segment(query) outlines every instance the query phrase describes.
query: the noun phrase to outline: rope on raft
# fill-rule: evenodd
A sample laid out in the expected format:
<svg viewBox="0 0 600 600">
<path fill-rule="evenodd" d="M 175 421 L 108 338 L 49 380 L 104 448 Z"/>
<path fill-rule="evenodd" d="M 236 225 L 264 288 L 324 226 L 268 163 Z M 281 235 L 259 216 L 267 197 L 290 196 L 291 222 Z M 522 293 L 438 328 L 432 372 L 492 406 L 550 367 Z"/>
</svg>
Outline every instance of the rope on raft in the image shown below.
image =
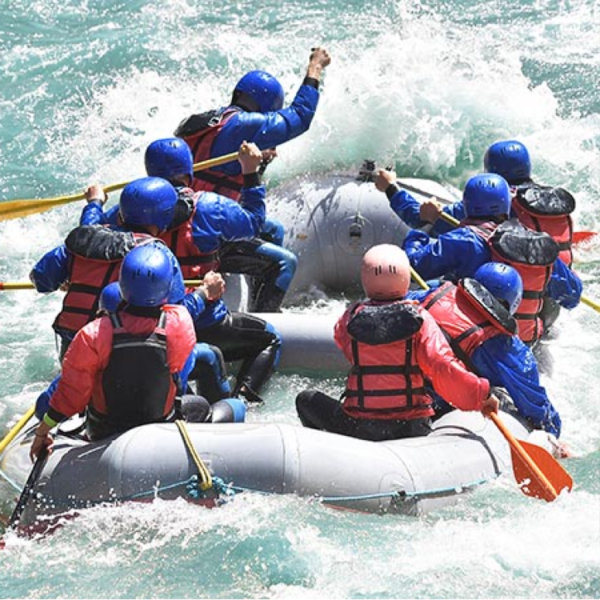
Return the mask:
<svg viewBox="0 0 600 600">
<path fill-rule="evenodd" d="M 94 501 L 82 501 L 79 507 L 90 507 L 108 503 L 113 504 L 159 496 L 161 492 L 169 491 L 179 488 L 185 488 L 187 495 L 194 500 L 209 498 L 221 504 L 232 498 L 238 493 L 246 492 L 273 495 L 275 492 L 269 492 L 227 484 L 219 477 L 211 475 L 210 471 L 195 449 L 184 422 L 178 419 L 176 423 L 188 452 L 199 472 L 186 479 L 163 486 L 155 486 L 151 489 L 121 497 L 116 497 Z M 458 486 L 419 491 L 411 491 L 397 490 L 385 492 L 344 496 L 319 496 L 314 498 L 323 504 L 336 504 L 386 498 L 391 498 L 392 502 L 398 503 L 423 498 L 441 497 L 458 494 L 475 488 L 487 483 L 490 479 L 481 479 L 471 483 Z M 35 497 L 38 502 L 52 502 L 52 499 L 37 491 Z M 17 490 L 21 489 L 0 470 L 0 475 Z"/>
</svg>

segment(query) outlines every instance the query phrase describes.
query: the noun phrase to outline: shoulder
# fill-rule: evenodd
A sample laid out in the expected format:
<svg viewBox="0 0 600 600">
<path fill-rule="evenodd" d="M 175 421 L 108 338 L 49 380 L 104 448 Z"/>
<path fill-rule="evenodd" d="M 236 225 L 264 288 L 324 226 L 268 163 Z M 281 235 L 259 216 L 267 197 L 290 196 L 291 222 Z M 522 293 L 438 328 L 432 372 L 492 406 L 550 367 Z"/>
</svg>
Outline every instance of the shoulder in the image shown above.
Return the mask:
<svg viewBox="0 0 600 600">
<path fill-rule="evenodd" d="M 188 310 L 184 305 L 166 304 L 162 308 L 163 312 L 167 315 L 167 323 L 175 323 L 187 327 L 193 327 L 193 322 Z"/>
</svg>

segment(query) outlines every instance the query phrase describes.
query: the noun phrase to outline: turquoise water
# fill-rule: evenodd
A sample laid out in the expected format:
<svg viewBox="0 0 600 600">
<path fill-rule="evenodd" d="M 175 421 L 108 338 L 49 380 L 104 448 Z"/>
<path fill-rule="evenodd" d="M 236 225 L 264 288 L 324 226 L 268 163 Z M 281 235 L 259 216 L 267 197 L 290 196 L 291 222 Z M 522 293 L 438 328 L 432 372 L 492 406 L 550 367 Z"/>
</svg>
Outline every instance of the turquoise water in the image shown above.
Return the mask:
<svg viewBox="0 0 600 600">
<path fill-rule="evenodd" d="M 302 78 L 311 46 L 326 45 L 332 56 L 318 113 L 309 134 L 280 148 L 280 156 L 268 171 L 270 189 L 303 173 L 357 168 L 366 156 L 394 166 L 400 174 L 446 181 L 460 187 L 480 166 L 484 149 L 497 138 L 518 137 L 529 146 L 539 181 L 567 186 L 577 197 L 576 228 L 597 230 L 600 189 L 599 9 L 596 1 L 337 1 L 288 2 L 168 0 L 161 2 L 3 0 L 0 30 L 0 199 L 47 198 L 79 192 L 90 182 L 115 183 L 143 174 L 142 151 L 151 140 L 170 134 L 183 116 L 224 103 L 238 77 L 249 68 L 267 68 L 279 77 L 290 98 Z M 564 464 L 575 480 L 575 492 L 550 504 L 531 500 L 503 479 L 478 490 L 456 506 L 419 519 L 382 517 L 340 512 L 293 497 L 242 497 L 216 511 L 173 502 L 90 511 L 49 538 L 34 541 L 8 536 L 0 561 L 0 598 L 240 597 L 449 598 L 600 598 L 600 315 L 587 306 L 562 315 L 549 348 L 555 361 L 553 375 L 543 380 L 564 421 L 563 437 L 577 455 Z M 59 293 L 44 298 L 29 291 L 0 292 L 0 435 L 4 435 L 57 371 L 56 347 L 50 326 L 60 304 Z M 0 223 L 0 281 L 24 281 L 33 263 L 76 225 L 81 205 L 76 203 L 43 214 Z M 296 422 L 291 402 L 298 391 L 310 385 L 338 392 L 343 378 L 312 379 L 279 373 L 266 391 L 267 406 L 253 410 L 248 419 Z M 597 246 L 580 253 L 578 265 L 588 298 L 600 300 L 600 251 Z M 14 492 L 0 482 L 3 514 L 9 512 Z"/>
</svg>

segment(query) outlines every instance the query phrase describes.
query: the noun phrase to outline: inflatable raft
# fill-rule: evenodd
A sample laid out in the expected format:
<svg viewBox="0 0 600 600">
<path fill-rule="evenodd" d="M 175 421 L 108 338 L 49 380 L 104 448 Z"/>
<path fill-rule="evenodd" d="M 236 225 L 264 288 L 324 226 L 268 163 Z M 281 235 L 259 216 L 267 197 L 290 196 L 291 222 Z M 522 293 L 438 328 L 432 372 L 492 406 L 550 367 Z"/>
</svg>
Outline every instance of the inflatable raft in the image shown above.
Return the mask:
<svg viewBox="0 0 600 600">
<path fill-rule="evenodd" d="M 298 267 L 286 299 L 287 304 L 315 289 L 327 292 L 351 294 L 359 292 L 359 275 L 362 256 L 371 246 L 382 243 L 392 243 L 401 244 L 408 230 L 407 226 L 397 217 L 390 207 L 386 195 L 376 189 L 374 183 L 367 181 L 368 173 L 312 176 L 294 180 L 267 192 L 268 215 L 281 221 L 286 231 L 285 246 L 298 256 Z M 457 189 L 426 179 L 409 178 L 398 180 L 419 202 L 434 196 L 443 202 L 450 203 L 460 199 L 460 193 Z"/>
<path fill-rule="evenodd" d="M 146 425 L 105 440 L 89 443 L 67 429 L 57 432 L 54 451 L 40 467 L 29 489 L 24 483 L 32 467 L 28 455 L 33 427 L 12 442 L 0 458 L 0 469 L 4 477 L 27 489 L 27 501 L 21 508 L 18 529 L 30 532 L 44 530 L 56 523 L 56 517 L 99 504 L 181 498 L 205 504 L 214 504 L 237 493 L 290 494 L 318 499 L 334 507 L 377 513 L 416 515 L 455 503 L 462 494 L 506 473 L 512 477 L 510 451 L 503 437 L 493 424 L 480 414 L 455 411 L 436 420 L 433 433 L 426 437 L 380 442 L 371 442 L 287 424 L 258 423 L 188 424 L 181 431 L 176 423 Z M 515 436 L 526 439 L 528 432 L 518 421 L 504 412 L 501 417 Z M 204 470 L 209 473 L 210 486 L 200 486 Z"/>
<path fill-rule="evenodd" d="M 511 455 L 507 443 L 494 424 L 480 414 L 455 411 L 436 420 L 433 432 L 427 437 L 381 442 L 371 442 L 287 424 L 265 423 L 179 424 L 150 424 L 92 444 L 76 433 L 74 423 L 62 425 L 56 437 L 54 453 L 32 469 L 28 454 L 35 423 L 17 437 L 0 456 L 0 474 L 17 490 L 24 490 L 18 505 L 18 528 L 26 532 L 46 529 L 61 515 L 103 503 L 182 498 L 205 504 L 215 504 L 238 493 L 289 494 L 318 499 L 335 507 L 368 512 L 417 515 L 454 503 L 464 493 L 504 474 L 512 477 Z M 281 220 L 287 229 L 286 245 L 299 256 L 299 265 L 290 295 L 306 293 L 315 288 L 348 294 L 360 293 L 359 276 L 361 255 L 374 244 L 401 241 L 407 229 L 389 208 L 388 199 L 371 184 L 350 175 L 306 179 L 277 189 L 269 204 L 270 215 Z M 349 365 L 333 341 L 333 326 L 343 309 L 322 314 L 285 308 L 282 313 L 263 313 L 259 315 L 276 326 L 283 340 L 279 370 L 345 373 Z M 424 180 L 402 180 L 415 195 L 453 201 L 458 196 L 441 185 Z M 502 419 L 517 438 L 526 439 L 530 433 L 512 414 L 502 413 Z"/>
</svg>

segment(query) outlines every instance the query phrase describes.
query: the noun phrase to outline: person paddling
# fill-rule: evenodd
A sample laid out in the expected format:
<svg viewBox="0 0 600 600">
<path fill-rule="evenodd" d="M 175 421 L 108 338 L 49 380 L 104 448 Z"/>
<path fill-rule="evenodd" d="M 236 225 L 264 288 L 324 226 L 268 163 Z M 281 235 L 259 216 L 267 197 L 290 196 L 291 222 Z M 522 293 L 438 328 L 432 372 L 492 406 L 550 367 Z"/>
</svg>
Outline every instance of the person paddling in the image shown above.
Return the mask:
<svg viewBox="0 0 600 600">
<path fill-rule="evenodd" d="M 544 328 L 541 315 L 545 294 L 551 294 L 564 308 L 572 308 L 579 303 L 582 290 L 580 283 L 558 257 L 560 248 L 548 233 L 533 231 L 525 227 L 516 218 L 508 219 L 511 208 L 510 188 L 505 179 L 495 173 L 480 173 L 470 178 L 464 188 L 463 197 L 465 217 L 457 228 L 433 238 L 424 232 L 416 229 L 410 230 L 404 240 L 403 246 L 414 269 L 426 280 L 444 277 L 456 282 L 463 277 L 472 277 L 479 266 L 492 260 L 512 265 L 522 277 L 524 288 L 523 300 L 514 315 L 517 320 L 519 337 L 530 346 L 535 346 L 543 334 Z M 375 181 L 376 187 L 392 199 L 399 191 L 396 182 L 396 174 L 392 171 L 380 170 Z"/>
<path fill-rule="evenodd" d="M 173 268 L 170 253 L 162 242 L 150 241 L 131 250 L 124 259 L 120 268 L 119 283 L 124 303 L 123 309 L 90 322 L 78 331 L 65 354 L 61 376 L 46 413 L 36 429 L 30 452 L 33 461 L 43 447 L 51 448 L 53 441 L 50 431 L 59 423 L 76 414 L 85 412 L 88 439 L 95 440 L 144 424 L 169 420 L 174 417 L 177 375 L 183 368 L 196 342 L 193 322 L 185 306 L 168 304 L 173 281 Z"/>
<path fill-rule="evenodd" d="M 446 282 L 426 290 L 410 291 L 408 297 L 419 301 L 435 319 L 455 353 L 471 371 L 488 380 L 495 390 L 502 387 L 508 394 L 499 394 L 503 409 L 511 411 L 524 421 L 530 429 L 539 429 L 547 432 L 552 446 L 564 457 L 567 453 L 565 447 L 557 441 L 561 433 L 561 418 L 540 382 L 537 361 L 530 348 L 520 340 L 517 335 L 517 324 L 513 316 L 522 299 L 523 285 L 519 273 L 511 266 L 497 262 L 489 262 L 480 266 L 471 278 L 461 279 L 457 284 Z M 440 415 L 453 408 L 441 398 L 436 397 L 436 415 Z"/>
<path fill-rule="evenodd" d="M 480 411 L 485 414 L 498 411 L 498 401 L 490 392 L 490 382 L 469 371 L 455 355 L 432 316 L 415 302 L 406 299 L 411 277 L 409 261 L 404 251 L 395 245 L 383 244 L 371 248 L 364 255 L 361 268 L 361 279 L 366 298 L 349 307 L 335 325 L 334 335 L 336 343 L 343 352 L 351 366 L 341 402 L 317 390 L 302 391 L 296 398 L 297 413 L 304 426 L 373 441 L 427 435 L 431 430 L 431 419 L 434 415 L 433 398 L 426 388 L 426 381 L 430 381 L 435 391 L 460 410 Z"/>
</svg>

